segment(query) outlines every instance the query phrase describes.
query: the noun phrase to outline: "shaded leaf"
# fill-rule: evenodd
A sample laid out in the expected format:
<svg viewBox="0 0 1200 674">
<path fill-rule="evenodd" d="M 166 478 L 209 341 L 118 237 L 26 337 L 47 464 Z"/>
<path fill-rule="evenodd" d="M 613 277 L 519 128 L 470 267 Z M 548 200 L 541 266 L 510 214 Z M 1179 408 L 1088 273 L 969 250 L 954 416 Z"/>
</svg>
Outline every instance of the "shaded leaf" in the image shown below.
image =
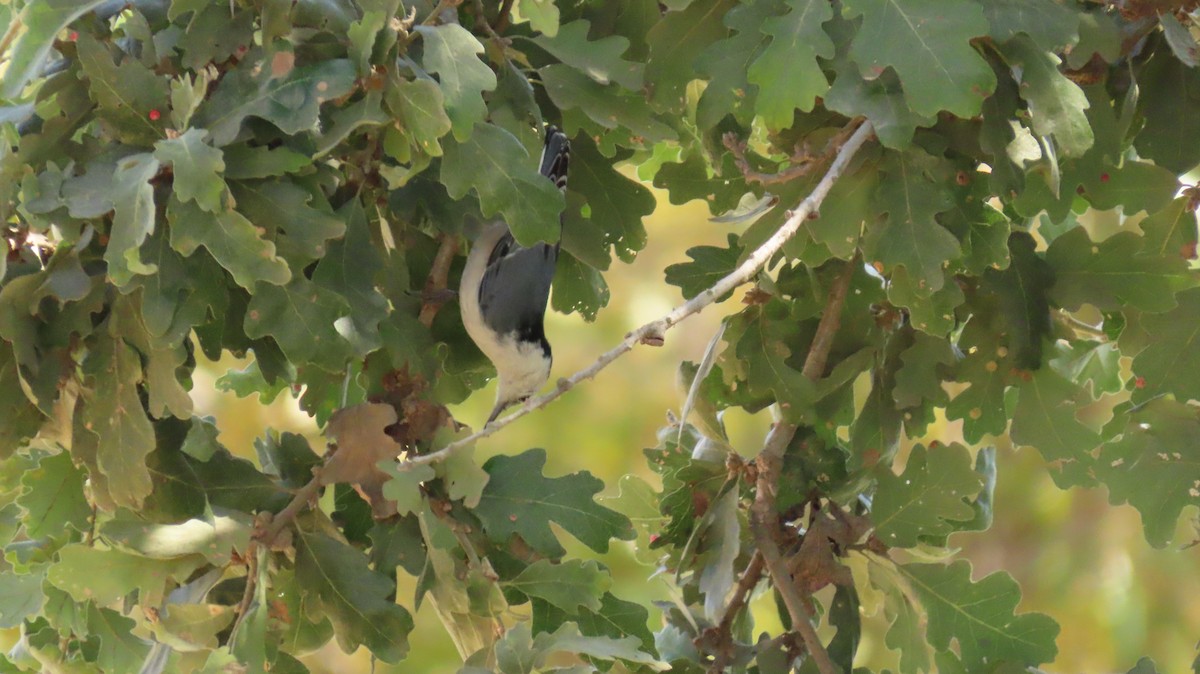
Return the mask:
<svg viewBox="0 0 1200 674">
<path fill-rule="evenodd" d="M 551 520 L 596 552 L 606 552 L 611 538 L 627 540 L 635 537 L 630 521 L 618 513 L 595 503 L 592 497 L 603 488 L 603 483 L 586 471 L 558 478 L 545 478 L 541 472 L 547 458 L 543 449 L 532 449 L 516 456 L 496 456 L 485 462 L 484 469 L 491 475 L 476 511 L 489 537 L 495 542 L 504 542 L 513 534 L 520 535 L 529 545 L 542 554 L 557 557 L 565 553 L 549 526 Z"/>
<path fill-rule="evenodd" d="M 397 662 L 408 653 L 407 637 L 413 628 L 412 617 L 406 609 L 389 600 L 395 586 L 387 577 L 369 568 L 365 556 L 350 546 L 322 534 L 300 531 L 297 537 L 296 570 L 297 579 L 306 593 L 315 598 L 321 611 L 333 621 L 339 644 L 345 652 L 352 652 L 360 645 L 366 645 L 374 655 L 385 662 Z"/>
<path fill-rule="evenodd" d="M 462 142 L 472 135 L 477 124 L 483 121 L 486 114 L 486 107 L 481 92 L 496 89 L 496 76 L 489 67 L 475 55 L 484 53 L 484 48 L 472 34 L 458 24 L 443 24 L 436 26 L 419 25 L 413 28 L 422 35 L 425 48 L 423 63 L 427 70 L 439 75 L 439 84 L 445 101 L 446 113 L 450 118 L 455 139 Z"/>
<path fill-rule="evenodd" d="M 937 444 L 927 451 L 920 445 L 914 447 L 902 475 L 895 475 L 888 466 L 878 473 L 878 490 L 873 501 L 872 516 L 879 537 L 890 547 L 914 547 L 923 538 L 939 538 L 959 529 L 976 515 L 968 501 L 980 491 L 982 482 L 971 466 L 970 452 L 959 444 L 945 445 Z"/>
</svg>

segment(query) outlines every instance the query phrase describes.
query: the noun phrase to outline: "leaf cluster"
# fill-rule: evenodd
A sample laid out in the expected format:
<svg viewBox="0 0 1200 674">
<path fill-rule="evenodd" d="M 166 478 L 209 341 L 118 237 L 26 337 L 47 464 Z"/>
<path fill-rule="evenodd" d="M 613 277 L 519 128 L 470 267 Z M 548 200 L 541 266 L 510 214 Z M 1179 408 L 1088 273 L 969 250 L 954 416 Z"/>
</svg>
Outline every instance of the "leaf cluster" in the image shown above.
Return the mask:
<svg viewBox="0 0 1200 674">
<path fill-rule="evenodd" d="M 1 4 L 0 97 L 0 495 L 0 628 L 20 629 L 4 671 L 305 672 L 301 657 L 332 640 L 390 663 L 405 658 L 415 609 L 431 601 L 468 671 L 827 671 L 815 653 L 852 672 L 864 614 L 883 613 L 898 672 L 1005 672 L 1053 661 L 1058 624 L 1044 614 L 1016 613 L 1020 588 L 1002 571 L 977 580 L 949 547 L 950 535 L 990 527 L 999 435 L 1038 449 L 1061 487 L 1099 487 L 1142 512 L 1148 542 L 1166 546 L 1185 507 L 1200 505 L 1194 440 L 1200 428 L 1196 187 L 1181 181 L 1200 164 L 1194 3 L 1054 0 L 649 0 L 402 3 L 398 0 L 134 0 L 126 3 L 17 0 Z M 591 319 L 610 299 L 602 272 L 641 250 L 655 199 L 628 168 L 680 203 L 700 198 L 731 231 L 724 245 L 696 248 L 664 274 L 687 298 L 701 295 L 777 231 L 862 123 L 876 136 L 846 167 L 821 207 L 755 281 L 703 362 L 683 369 L 692 390 L 680 416 L 645 453 L 661 484 L 625 477 L 618 497 L 596 501 L 605 484 L 586 472 L 546 477 L 542 448 L 476 461 L 469 441 L 444 455 L 424 456 L 468 435 L 448 412 L 492 373 L 443 297 L 461 273 L 463 243 L 486 221 L 503 218 L 521 243 L 562 240 L 552 306 Z M 265 402 L 291 394 L 322 429 L 328 448 L 267 429 L 252 449 L 223 447 L 215 420 L 197 417 L 190 393 L 199 358 L 249 357 L 217 386 Z M 598 555 L 627 540 L 674 586 L 674 604 L 650 608 L 627 600 L 598 560 L 568 555 L 564 532 Z M 723 410 L 771 410 L 786 433 L 777 465 L 729 444 Z M 560 125 L 572 139 L 570 188 L 562 194 L 536 173 L 543 124 Z M 784 631 L 762 637 L 745 605 L 760 591 L 774 594 Z M 792 618 L 803 615 L 836 628 L 829 644 L 809 642 Z M 961 425 L 961 438 L 926 437 L 939 414 Z M 780 550 L 787 573 L 773 565 L 752 520 Z M 396 596 L 398 573 L 416 578 L 414 596 Z"/>
</svg>

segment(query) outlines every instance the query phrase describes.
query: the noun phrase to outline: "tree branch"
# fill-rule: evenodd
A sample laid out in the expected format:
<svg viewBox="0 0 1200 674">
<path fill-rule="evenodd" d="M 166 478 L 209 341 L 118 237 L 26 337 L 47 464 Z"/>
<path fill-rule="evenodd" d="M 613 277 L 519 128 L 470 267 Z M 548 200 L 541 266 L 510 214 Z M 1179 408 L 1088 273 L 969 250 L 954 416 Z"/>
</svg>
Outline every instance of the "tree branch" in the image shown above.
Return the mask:
<svg viewBox="0 0 1200 674">
<path fill-rule="evenodd" d="M 449 270 L 452 262 L 458 250 L 458 241 L 457 237 L 444 234 L 440 234 L 441 242 L 422 293 L 423 304 L 418 318 L 419 322 L 427 328 L 431 326 L 436 315 L 444 304 L 446 300 L 437 296 L 447 291 Z"/>
<path fill-rule="evenodd" d="M 780 592 L 791 619 L 793 629 L 798 632 L 821 674 L 837 674 L 838 670 L 819 638 L 810 620 L 809 598 L 796 585 L 780 550 L 777 538 L 781 528 L 776 506 L 776 495 L 785 450 L 796 432 L 797 426 L 781 419 L 774 424 L 757 459 L 758 471 L 755 502 L 752 506 L 750 521 L 755 540 L 775 587 Z M 804 376 L 814 382 L 821 378 L 840 323 L 841 313 L 858 260 L 858 254 L 846 264 L 831 289 L 815 335 L 808 352 L 802 372 Z"/>
<path fill-rule="evenodd" d="M 863 121 L 863 118 L 854 118 L 828 141 L 821 155 L 813 156 L 806 143 L 795 151 L 790 158 L 792 165 L 774 174 L 760 172 L 754 169 L 746 158 L 745 153 L 747 148 L 746 143 L 731 132 L 723 136 L 723 144 L 733 154 L 735 162 L 747 183 L 754 182 L 764 185 L 784 183 L 809 175 L 836 155 Z"/>
<path fill-rule="evenodd" d="M 440 461 L 453 452 L 495 432 L 531 412 L 542 408 L 580 383 L 593 377 L 618 358 L 640 343 L 661 344 L 665 332 L 688 317 L 701 311 L 723 296 L 749 280 L 794 236 L 806 220 L 818 218 L 819 207 L 852 158 L 874 133 L 873 125 L 865 120 L 841 148 L 825 175 L 810 195 L 788 214 L 786 221 L 770 238 L 754 251 L 733 271 L 712 286 L 657 320 L 648 323 L 627 334 L 623 341 L 597 358 L 595 362 L 567 378 L 559 380 L 554 390 L 528 401 L 514 412 L 486 425 L 478 431 L 429 454 L 409 457 L 408 463 L 425 464 Z"/>
<path fill-rule="evenodd" d="M 515 0 L 503 0 L 499 13 L 495 21 L 491 26 L 494 31 L 498 33 L 504 31 L 508 26 L 511 20 L 511 10 Z"/>
</svg>

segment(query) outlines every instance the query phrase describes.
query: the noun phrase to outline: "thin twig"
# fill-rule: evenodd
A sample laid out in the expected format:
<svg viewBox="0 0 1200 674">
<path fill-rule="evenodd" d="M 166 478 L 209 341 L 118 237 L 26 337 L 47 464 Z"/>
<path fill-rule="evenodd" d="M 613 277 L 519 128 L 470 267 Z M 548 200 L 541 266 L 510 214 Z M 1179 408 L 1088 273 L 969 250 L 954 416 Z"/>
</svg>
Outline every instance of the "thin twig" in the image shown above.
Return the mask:
<svg viewBox="0 0 1200 674">
<path fill-rule="evenodd" d="M 854 273 L 859 264 L 860 256 L 858 252 L 844 267 L 841 274 L 834 283 L 803 366 L 802 374 L 814 383 L 824 376 L 824 371 L 833 341 L 840 326 L 841 312 Z"/>
<path fill-rule="evenodd" d="M 497 33 L 501 32 L 507 28 L 511 20 L 511 10 L 515 0 L 503 0 L 499 13 L 494 24 L 491 24 L 492 29 Z"/>
<path fill-rule="evenodd" d="M 255 540 L 251 539 L 245 553 L 245 557 L 247 565 L 246 582 L 243 594 L 239 603 L 235 610 L 236 616 L 235 621 L 231 629 L 228 643 L 233 644 L 236 637 L 254 598 L 258 572 L 258 544 Z"/>
<path fill-rule="evenodd" d="M 0 64 L 9 59 L 5 55 L 11 45 L 24 26 L 22 15 L 15 16 L 0 41 Z"/>
<path fill-rule="evenodd" d="M 740 578 L 737 585 L 733 596 L 728 603 L 716 628 L 718 650 L 708 671 L 713 674 L 720 674 L 724 671 L 732 657 L 732 638 L 731 631 L 733 622 L 746 604 L 753 589 L 761 579 L 764 569 L 764 559 L 760 551 L 756 550 Z"/>
<path fill-rule="evenodd" d="M 434 25 L 440 21 L 440 16 L 444 10 L 451 8 L 455 8 L 459 6 L 463 0 L 440 0 L 427 17 L 423 20 L 422 25 Z"/>
<path fill-rule="evenodd" d="M 806 145 L 800 148 L 790 157 L 792 165 L 776 173 L 765 173 L 755 170 L 744 155 L 748 146 L 733 133 L 724 134 L 723 143 L 733 155 L 736 164 L 746 181 L 765 185 L 785 183 L 809 175 L 836 155 L 851 136 L 863 122 L 863 118 L 854 118 L 827 142 L 822 154 L 813 157 Z"/>
<path fill-rule="evenodd" d="M 820 205 L 855 154 L 874 133 L 873 125 L 865 121 L 843 146 L 824 177 L 808 197 L 792 210 L 783 225 L 736 269 L 708 289 L 675 308 L 665 316 L 642 326 L 628 334 L 623 341 L 597 358 L 595 362 L 567 378 L 559 380 L 557 386 L 547 394 L 531 399 L 511 414 L 500 418 L 472 434 L 429 454 L 409 457 L 407 461 L 414 464 L 425 464 L 440 461 L 453 452 L 497 431 L 534 410 L 541 409 L 580 383 L 593 377 L 618 358 L 640 343 L 661 343 L 664 333 L 688 317 L 701 311 L 721 297 L 751 279 L 782 247 L 808 219 L 816 219 Z"/>
<path fill-rule="evenodd" d="M 457 237 L 441 234 L 441 243 L 435 257 L 423 291 L 423 304 L 418 318 L 419 322 L 427 328 L 431 326 L 435 317 L 446 301 L 440 300 L 435 296 L 447 290 L 449 270 L 452 262 L 458 250 L 458 241 Z"/>
<path fill-rule="evenodd" d="M 261 542 L 269 547 L 286 526 L 290 524 L 299 513 L 317 494 L 322 486 L 321 475 L 321 470 L 317 467 L 311 480 L 297 491 L 293 498 L 282 511 L 276 514 L 266 526 L 262 528 L 261 534 L 256 536 Z"/>
</svg>

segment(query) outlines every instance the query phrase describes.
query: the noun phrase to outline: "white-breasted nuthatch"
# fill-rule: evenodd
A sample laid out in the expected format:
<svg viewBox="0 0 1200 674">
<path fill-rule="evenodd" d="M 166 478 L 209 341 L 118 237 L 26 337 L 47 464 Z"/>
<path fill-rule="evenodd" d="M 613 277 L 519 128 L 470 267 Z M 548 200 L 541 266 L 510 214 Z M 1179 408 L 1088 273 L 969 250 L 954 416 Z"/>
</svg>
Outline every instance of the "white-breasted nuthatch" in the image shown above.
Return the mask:
<svg viewBox="0 0 1200 674">
<path fill-rule="evenodd" d="M 459 299 L 463 323 L 470 337 L 495 366 L 499 380 L 495 406 L 486 423 L 491 423 L 509 406 L 523 402 L 537 392 L 548 379 L 552 362 L 551 347 L 545 336 L 543 322 L 559 249 L 559 242 L 541 242 L 527 248 L 518 245 L 505 222 L 499 221 L 488 224 L 473 244 L 461 277 Z M 563 191 L 566 187 L 569 158 L 568 137 L 554 126 L 548 126 L 539 171 Z"/>
</svg>

